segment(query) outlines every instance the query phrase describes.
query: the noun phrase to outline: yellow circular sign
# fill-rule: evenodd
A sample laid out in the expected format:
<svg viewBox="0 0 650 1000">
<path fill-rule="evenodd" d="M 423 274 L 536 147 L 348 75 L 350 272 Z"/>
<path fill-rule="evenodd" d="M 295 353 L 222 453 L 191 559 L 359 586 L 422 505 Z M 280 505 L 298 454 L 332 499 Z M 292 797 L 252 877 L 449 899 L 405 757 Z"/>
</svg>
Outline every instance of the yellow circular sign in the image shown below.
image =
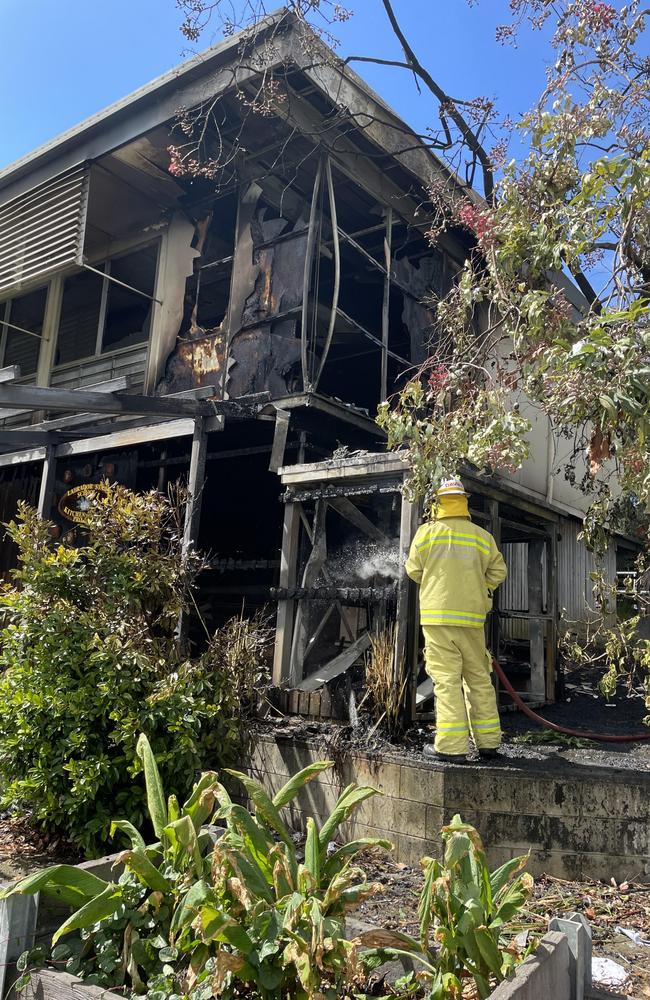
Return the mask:
<svg viewBox="0 0 650 1000">
<path fill-rule="evenodd" d="M 79 524 L 87 524 L 89 520 L 88 515 L 92 500 L 90 495 L 108 495 L 110 491 L 106 485 L 101 483 L 89 483 L 76 486 L 67 491 L 61 499 L 58 505 L 59 513 L 67 519 Z"/>
</svg>

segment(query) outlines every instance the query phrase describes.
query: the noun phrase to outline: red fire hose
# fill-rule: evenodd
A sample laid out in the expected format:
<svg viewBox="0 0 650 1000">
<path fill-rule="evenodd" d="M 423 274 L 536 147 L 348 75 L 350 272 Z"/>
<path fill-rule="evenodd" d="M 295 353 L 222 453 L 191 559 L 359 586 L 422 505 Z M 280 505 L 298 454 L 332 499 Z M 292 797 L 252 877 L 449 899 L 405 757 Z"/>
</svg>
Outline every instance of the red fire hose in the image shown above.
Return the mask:
<svg viewBox="0 0 650 1000">
<path fill-rule="evenodd" d="M 542 726 L 564 734 L 594 741 L 616 743 L 644 741 L 650 741 L 650 730 L 644 733 L 625 735 L 609 735 L 579 730 L 575 730 L 558 725 L 545 719 L 529 708 L 514 689 L 497 660 L 493 657 L 492 661 L 494 669 L 501 683 L 520 710 L 528 717 Z"/>
</svg>

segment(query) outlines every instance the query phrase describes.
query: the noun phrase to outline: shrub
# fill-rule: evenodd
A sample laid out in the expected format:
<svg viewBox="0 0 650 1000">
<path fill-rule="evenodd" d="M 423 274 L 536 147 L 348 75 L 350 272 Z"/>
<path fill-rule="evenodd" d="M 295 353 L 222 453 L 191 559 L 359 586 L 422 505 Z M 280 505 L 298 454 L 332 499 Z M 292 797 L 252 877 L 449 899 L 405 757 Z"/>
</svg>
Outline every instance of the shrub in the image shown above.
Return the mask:
<svg viewBox="0 0 650 1000">
<path fill-rule="evenodd" d="M 443 863 L 429 857 L 422 860 L 425 878 L 419 903 L 420 939 L 390 931 L 370 932 L 361 936 L 362 942 L 377 951 L 379 959 L 383 952 L 406 952 L 416 957 L 423 967 L 420 977 L 425 984 L 427 1000 L 446 1000 L 463 996 L 464 983 L 471 977 L 474 981 L 476 996 L 486 999 L 492 991 L 492 985 L 501 981 L 513 972 L 516 965 L 537 945 L 533 941 L 523 955 L 508 936 L 508 926 L 525 904 L 532 890 L 534 880 L 526 873 L 520 874 L 527 861 L 527 856 L 514 858 L 490 874 L 481 840 L 476 830 L 457 815 L 441 830 L 445 849 Z M 435 945 L 429 940 L 432 931 Z"/>
<path fill-rule="evenodd" d="M 345 939 L 345 912 L 375 890 L 352 864 L 355 855 L 367 846 L 391 847 L 386 841 L 363 840 L 347 843 L 331 854 L 327 849 L 338 828 L 362 801 L 376 793 L 373 788 L 348 786 L 321 830 L 309 819 L 304 861 L 300 863 L 294 843 L 279 811 L 292 802 L 307 782 L 332 765 L 328 760 L 312 764 L 290 779 L 272 800 L 258 783 L 238 771 L 229 773 L 244 785 L 253 806 L 253 813 L 233 802 L 214 771 L 203 774 L 181 810 L 173 797 L 165 801 L 161 777 L 148 741 L 142 735 L 137 745 L 145 770 L 149 813 L 158 842 L 148 846 L 133 825 L 119 820 L 112 827 L 128 837 L 132 846 L 120 856 L 126 870 L 117 883 L 109 883 L 78 868 L 60 865 L 29 876 L 0 893 L 5 898 L 16 892 L 42 893 L 79 907 L 54 934 L 51 960 L 88 982 L 143 994 L 151 1000 L 230 998 L 243 994 L 266 998 L 339 996 L 341 986 L 355 974 L 357 945 Z M 227 824 L 220 840 L 203 827 L 214 815 Z M 41 951 L 21 956 L 22 970 L 43 959 Z"/>
<path fill-rule="evenodd" d="M 138 826 L 144 818 L 144 787 L 141 780 L 130 780 L 140 769 L 134 743 L 139 732 L 148 733 L 166 782 L 181 796 L 190 788 L 195 774 L 210 760 L 229 761 L 236 751 L 239 725 L 236 687 L 228 673 L 234 664 L 220 661 L 225 641 L 217 634 L 203 655 L 190 661 L 180 654 L 175 633 L 180 612 L 189 604 L 193 581 L 201 563 L 196 555 L 182 561 L 178 508 L 159 493 L 134 494 L 121 486 L 104 486 L 88 497 L 87 530 L 76 545 L 53 544 L 48 524 L 24 503 L 7 530 L 19 548 L 19 568 L 13 573 L 13 584 L 0 593 L 0 668 L 0 779 L 4 803 L 29 814 L 36 823 L 59 831 L 89 853 L 105 846 L 112 816 L 119 813 Z"/>
</svg>

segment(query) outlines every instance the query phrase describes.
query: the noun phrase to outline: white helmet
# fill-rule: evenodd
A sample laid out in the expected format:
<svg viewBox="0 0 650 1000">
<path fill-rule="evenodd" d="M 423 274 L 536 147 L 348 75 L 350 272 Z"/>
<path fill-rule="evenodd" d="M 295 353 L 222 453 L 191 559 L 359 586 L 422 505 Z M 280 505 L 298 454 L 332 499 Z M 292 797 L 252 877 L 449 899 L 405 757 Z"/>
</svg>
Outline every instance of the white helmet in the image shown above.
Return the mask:
<svg viewBox="0 0 650 1000">
<path fill-rule="evenodd" d="M 458 495 L 468 496 L 460 479 L 456 478 L 446 480 L 442 481 L 436 495 L 440 498 L 447 496 Z"/>
</svg>

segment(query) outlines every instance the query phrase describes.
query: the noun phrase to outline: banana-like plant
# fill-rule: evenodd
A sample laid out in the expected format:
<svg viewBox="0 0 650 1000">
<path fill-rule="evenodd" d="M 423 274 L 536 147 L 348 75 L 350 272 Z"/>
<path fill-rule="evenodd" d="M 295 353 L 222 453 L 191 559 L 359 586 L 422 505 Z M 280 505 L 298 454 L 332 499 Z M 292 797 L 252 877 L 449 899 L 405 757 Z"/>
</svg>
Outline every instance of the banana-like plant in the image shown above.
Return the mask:
<svg viewBox="0 0 650 1000">
<path fill-rule="evenodd" d="M 523 907 L 532 890 L 533 880 L 529 874 L 522 871 L 528 859 L 527 855 L 514 858 L 490 874 L 481 838 L 473 826 L 462 822 L 460 815 L 455 815 L 451 823 L 441 830 L 445 849 L 443 862 L 430 858 L 423 858 L 424 882 L 419 904 L 420 939 L 390 931 L 371 931 L 360 936 L 361 944 L 379 952 L 406 953 L 417 959 L 422 968 L 421 979 L 428 984 L 427 1000 L 448 1000 L 461 997 L 466 980 L 473 978 L 480 999 L 490 996 L 494 982 L 500 982 L 512 973 L 515 967 L 535 946 L 534 942 L 521 954 L 513 942 L 503 939 L 506 927 Z"/>
<path fill-rule="evenodd" d="M 111 832 L 128 836 L 130 848 L 117 857 L 125 871 L 112 883 L 70 865 L 57 865 L 22 879 L 0 892 L 0 899 L 17 893 L 50 895 L 76 909 L 54 933 L 51 959 L 85 980 L 109 988 L 126 987 L 153 1000 L 190 996 L 194 1000 L 237 993 L 236 982 L 249 984 L 262 998 L 307 997 L 334 990 L 354 973 L 358 946 L 345 940 L 345 912 L 375 890 L 351 861 L 368 846 L 392 847 L 386 840 L 360 839 L 330 850 L 336 830 L 375 789 L 351 785 L 341 794 L 330 817 L 319 831 L 313 819 L 308 820 L 304 859 L 300 859 L 293 839 L 280 812 L 294 800 L 306 783 L 333 765 L 330 761 L 316 762 L 293 776 L 272 799 L 260 784 L 241 772 L 228 773 L 245 787 L 252 811 L 234 802 L 214 771 L 203 774 L 182 808 L 172 795 L 166 800 L 155 758 L 144 734 L 137 743 L 145 775 L 148 811 L 157 841 L 147 846 L 141 834 L 128 821 L 114 821 Z M 220 839 L 205 825 L 212 821 L 226 824 Z M 29 957 L 22 957 L 21 966 L 28 967 Z"/>
</svg>

